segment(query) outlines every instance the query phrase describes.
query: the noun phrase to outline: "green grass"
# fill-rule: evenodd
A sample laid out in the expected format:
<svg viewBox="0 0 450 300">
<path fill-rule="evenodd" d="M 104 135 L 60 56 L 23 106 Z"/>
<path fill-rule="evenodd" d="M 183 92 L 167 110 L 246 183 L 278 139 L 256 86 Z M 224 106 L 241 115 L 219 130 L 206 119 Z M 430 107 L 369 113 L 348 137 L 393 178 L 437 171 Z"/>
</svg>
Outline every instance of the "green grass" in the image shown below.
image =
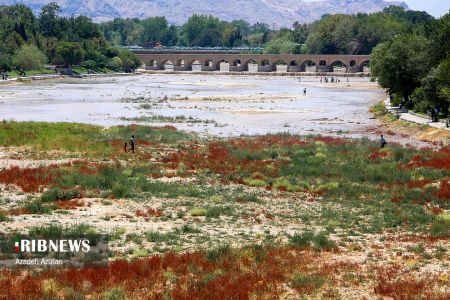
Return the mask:
<svg viewBox="0 0 450 300">
<path fill-rule="evenodd" d="M 7 121 L 0 122 L 0 146 L 32 146 L 34 150 L 46 151 L 55 150 L 62 150 L 73 152 L 93 153 L 103 157 L 109 157 L 113 150 L 112 141 L 116 140 L 127 141 L 133 134 L 139 140 L 143 140 L 151 142 L 169 143 L 173 143 L 190 139 L 190 135 L 182 132 L 176 131 L 166 128 L 153 128 L 146 126 L 123 126 L 113 127 L 106 129 L 100 126 L 72 123 L 21 122 Z"/>
<path fill-rule="evenodd" d="M 56 75 L 56 74 L 54 70 L 44 69 L 40 69 L 42 70 L 31 70 L 25 71 L 25 75 L 20 73 L 16 71 L 11 71 L 7 72 L 7 73 L 10 78 L 13 77 L 31 76 L 38 75 L 50 74 L 51 75 Z"/>
<path fill-rule="evenodd" d="M 295 246 L 302 247 L 313 247 L 318 250 L 326 250 L 333 249 L 335 246 L 334 242 L 330 240 L 326 234 L 322 233 L 305 232 L 303 233 L 294 235 L 290 237 L 290 243 Z"/>
<path fill-rule="evenodd" d="M 86 238 L 91 242 L 92 246 L 96 244 L 100 237 L 95 228 L 89 225 L 82 224 L 71 226 L 64 227 L 58 224 L 49 224 L 51 225 L 38 226 L 30 228 L 28 232 L 28 236 L 35 238 L 35 237 L 51 239 L 64 238 L 75 238 L 73 239 L 82 238 Z"/>
<path fill-rule="evenodd" d="M 0 212 L 0 222 L 6 222 L 10 220 L 4 213 Z"/>
<path fill-rule="evenodd" d="M 61 200 L 69 200 L 73 199 L 81 197 L 80 196 L 80 191 L 76 189 L 62 190 L 58 188 L 51 188 L 43 193 L 39 199 L 43 202 L 49 202 Z"/>
</svg>

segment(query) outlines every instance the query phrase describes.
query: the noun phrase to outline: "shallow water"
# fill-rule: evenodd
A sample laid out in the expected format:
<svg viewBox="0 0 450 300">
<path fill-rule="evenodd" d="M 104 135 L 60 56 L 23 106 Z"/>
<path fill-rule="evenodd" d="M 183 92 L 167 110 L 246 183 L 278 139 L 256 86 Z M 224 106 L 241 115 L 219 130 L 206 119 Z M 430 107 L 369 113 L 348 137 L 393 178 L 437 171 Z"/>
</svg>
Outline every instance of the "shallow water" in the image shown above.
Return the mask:
<svg viewBox="0 0 450 300">
<path fill-rule="evenodd" d="M 187 75 L 159 74 L 157 75 L 145 75 L 81 79 L 63 79 L 43 81 L 0 87 L 0 119 L 23 121 L 56 121 L 89 123 L 107 126 L 129 123 L 135 123 L 163 125 L 172 123 L 157 121 L 154 116 L 184 116 L 192 122 L 179 122 L 171 124 L 178 128 L 206 134 L 229 136 L 245 134 L 262 134 L 272 132 L 288 132 L 302 134 L 343 134 L 349 136 L 366 136 L 368 129 L 378 125 L 372 118 L 367 108 L 383 98 L 384 93 L 370 84 L 367 78 L 350 78 L 349 88 L 344 84 L 328 84 L 324 87 L 319 85 L 320 78 L 302 78 L 300 83 L 298 78 L 290 77 Z M 141 103 L 153 104 L 145 109 L 138 109 Z M 307 96 L 303 95 L 303 88 L 307 88 Z M 137 122 L 136 117 L 141 117 L 144 122 Z"/>
</svg>

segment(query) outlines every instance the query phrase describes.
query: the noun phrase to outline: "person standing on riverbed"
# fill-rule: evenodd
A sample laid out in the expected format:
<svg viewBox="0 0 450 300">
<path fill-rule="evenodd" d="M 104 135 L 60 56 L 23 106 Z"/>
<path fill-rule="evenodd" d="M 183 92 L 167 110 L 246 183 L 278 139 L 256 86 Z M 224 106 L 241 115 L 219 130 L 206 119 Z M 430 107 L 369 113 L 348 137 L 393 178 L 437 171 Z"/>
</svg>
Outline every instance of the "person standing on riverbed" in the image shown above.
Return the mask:
<svg viewBox="0 0 450 300">
<path fill-rule="evenodd" d="M 380 148 L 384 148 L 387 144 L 387 143 L 382 133 L 381 135 L 380 144 Z"/>
<path fill-rule="evenodd" d="M 306 88 L 304 88 L 303 95 L 306 96 L 307 92 Z"/>
<path fill-rule="evenodd" d="M 130 151 L 133 153 L 135 153 L 135 140 L 134 135 L 132 135 L 130 141 Z"/>
</svg>

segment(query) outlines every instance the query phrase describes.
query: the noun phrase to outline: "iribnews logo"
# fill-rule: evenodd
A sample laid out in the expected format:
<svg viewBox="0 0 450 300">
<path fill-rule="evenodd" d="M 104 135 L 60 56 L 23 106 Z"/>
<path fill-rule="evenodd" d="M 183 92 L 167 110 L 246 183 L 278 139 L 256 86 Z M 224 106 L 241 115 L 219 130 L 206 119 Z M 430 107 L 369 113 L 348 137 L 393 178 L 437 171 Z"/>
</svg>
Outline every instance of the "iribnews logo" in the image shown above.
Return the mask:
<svg viewBox="0 0 450 300">
<path fill-rule="evenodd" d="M 15 253 L 45 253 L 50 252 L 69 253 L 67 252 L 76 253 L 82 252 L 86 253 L 89 252 L 91 248 L 90 241 L 87 239 L 59 239 L 55 240 L 37 239 L 28 239 L 16 237 L 15 242 Z"/>
</svg>

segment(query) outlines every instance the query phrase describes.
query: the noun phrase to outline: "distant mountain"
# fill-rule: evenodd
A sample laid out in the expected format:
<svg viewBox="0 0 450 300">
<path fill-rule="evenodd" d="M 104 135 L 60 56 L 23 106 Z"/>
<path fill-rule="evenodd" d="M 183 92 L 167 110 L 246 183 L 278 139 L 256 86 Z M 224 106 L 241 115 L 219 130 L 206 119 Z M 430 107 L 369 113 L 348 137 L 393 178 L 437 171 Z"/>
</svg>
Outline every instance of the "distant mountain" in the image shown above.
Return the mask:
<svg viewBox="0 0 450 300">
<path fill-rule="evenodd" d="M 225 20 L 243 19 L 251 23 L 262 22 L 278 27 L 283 26 L 291 26 L 294 22 L 307 23 L 319 19 L 322 15 L 340 13 L 352 14 L 362 12 L 377 12 L 390 5 L 399 5 L 409 9 L 405 2 L 389 2 L 381 0 L 321 0 L 310 2 L 295 0 L 0 0 L 0 5 L 24 4 L 32 8 L 35 13 L 39 13 L 42 6 L 50 2 L 56 2 L 62 7 L 62 14 L 67 16 L 76 15 L 84 15 L 92 17 L 97 22 L 108 20 L 118 17 L 125 18 L 145 18 L 151 16 L 165 16 L 170 23 L 180 24 L 186 21 L 193 13 L 210 14 Z"/>
</svg>

